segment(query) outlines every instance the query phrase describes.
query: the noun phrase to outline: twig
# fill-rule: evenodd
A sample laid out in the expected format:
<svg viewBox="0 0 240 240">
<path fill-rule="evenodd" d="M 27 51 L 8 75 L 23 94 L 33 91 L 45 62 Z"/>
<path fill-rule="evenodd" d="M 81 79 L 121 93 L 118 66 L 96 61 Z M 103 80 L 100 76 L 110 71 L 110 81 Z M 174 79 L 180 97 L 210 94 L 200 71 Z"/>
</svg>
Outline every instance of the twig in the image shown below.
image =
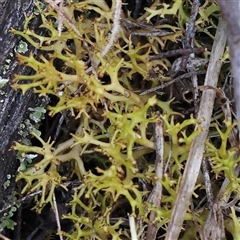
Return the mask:
<svg viewBox="0 0 240 240">
<path fill-rule="evenodd" d="M 191 12 L 189 21 L 186 25 L 186 35 L 182 42 L 184 47 L 184 48 L 188 49 L 193 47 L 193 40 L 195 36 L 195 30 L 196 32 L 195 23 L 198 12 L 199 7 L 200 5 L 200 1 L 198 0 L 194 0 L 191 7 Z M 189 57 L 185 56 L 182 61 L 182 69 L 185 69 L 187 64 L 188 58 Z"/>
<path fill-rule="evenodd" d="M 82 38 L 82 36 L 78 29 L 74 23 L 67 15 L 63 8 L 62 3 L 63 5 L 63 0 L 58 0 L 60 1 L 55 2 L 52 0 L 44 0 L 57 12 L 58 16 L 58 32 L 59 36 L 61 35 L 62 27 L 62 22 L 64 21 L 68 22 L 67 23 L 73 30 L 78 36 L 81 40 Z M 60 3 L 60 6 L 58 6 L 58 3 Z"/>
<path fill-rule="evenodd" d="M 192 195 L 200 169 L 205 143 L 207 137 L 210 124 L 214 101 L 216 93 L 213 89 L 206 89 L 202 94 L 200 106 L 198 114 L 198 118 L 202 119 L 201 126 L 203 130 L 193 141 L 189 154 L 180 187 L 174 207 L 172 213 L 166 234 L 165 240 L 169 240 L 178 239 L 182 226 L 184 219 L 185 214 L 188 208 L 190 199 Z M 226 40 L 226 31 L 227 29 L 226 24 L 220 17 L 218 26 L 209 63 L 205 80 L 205 85 L 216 87 L 218 80 L 221 64 L 220 60 L 223 54 L 225 48 Z"/>
<path fill-rule="evenodd" d="M 60 217 L 59 214 L 57 205 L 56 200 L 55 193 L 53 193 L 53 203 L 54 205 L 53 210 L 55 214 L 56 223 L 57 223 L 58 230 L 59 234 L 61 231 Z M 63 240 L 62 234 L 60 234 L 59 235 L 60 240 Z"/>
<path fill-rule="evenodd" d="M 165 36 L 170 35 L 175 33 L 173 32 L 167 31 L 160 28 L 157 27 L 159 26 L 155 26 L 151 23 L 147 23 L 144 21 L 133 21 L 127 18 L 123 18 L 122 21 L 122 23 L 126 29 L 130 32 L 131 35 L 140 36 Z"/>
<path fill-rule="evenodd" d="M 195 36 L 196 29 L 195 26 L 195 22 L 197 17 L 198 11 L 200 5 L 200 1 L 198 0 L 193 0 L 193 2 L 191 8 L 190 20 L 189 21 L 187 24 L 186 29 L 186 37 L 184 43 L 186 48 L 190 48 L 193 47 L 193 40 Z"/>
<path fill-rule="evenodd" d="M 168 158 L 167 158 L 164 170 L 164 174 L 167 172 L 168 168 L 172 155 L 172 140 L 170 137 L 170 149 L 168 154 Z"/>
<path fill-rule="evenodd" d="M 198 11 L 200 5 L 200 1 L 198 0 L 194 0 L 192 4 L 191 11 L 190 19 L 186 27 L 186 36 L 183 42 L 183 46 L 186 48 L 192 48 L 193 46 L 193 42 L 195 35 L 196 30 L 195 26 L 195 22 L 197 17 Z M 189 73 L 195 70 L 195 68 L 194 64 L 191 64 L 193 59 L 195 58 L 195 54 L 193 52 L 189 57 L 187 56 L 183 56 L 181 65 L 182 69 L 185 69 L 186 66 Z M 192 83 L 194 89 L 193 94 L 194 107 L 195 111 L 195 115 L 196 115 L 198 110 L 197 99 L 199 94 L 198 93 L 198 80 L 196 75 L 195 75 L 191 77 Z M 190 63 L 187 67 L 187 62 Z"/>
<path fill-rule="evenodd" d="M 206 51 L 206 48 L 202 47 L 198 48 L 191 48 L 185 49 L 187 48 L 181 49 L 173 50 L 165 52 L 163 52 L 159 54 L 155 54 L 154 56 L 150 56 L 149 59 L 150 60 L 155 60 L 163 58 L 176 56 L 179 55 L 191 55 L 189 54 L 194 53 L 198 54 L 202 53 Z"/>
<path fill-rule="evenodd" d="M 1 209 L 0 212 L 1 213 L 5 211 L 15 205 L 20 204 L 27 200 L 32 198 L 37 195 L 42 193 L 42 190 L 38 190 L 38 191 L 32 193 L 12 203 L 7 205 L 7 206 Z"/>
<path fill-rule="evenodd" d="M 212 192 L 210 176 L 209 175 L 208 164 L 208 160 L 205 158 L 203 158 L 202 165 L 203 172 L 205 185 L 206 187 L 206 193 L 208 204 L 208 208 L 211 209 L 212 209 L 212 207 L 214 203 L 213 192 Z"/>
<path fill-rule="evenodd" d="M 203 74 L 207 73 L 206 72 L 205 70 L 200 70 L 198 71 L 190 72 L 182 75 L 172 80 L 162 84 L 158 86 L 147 90 L 141 93 L 140 94 L 140 95 L 144 95 L 148 94 L 152 92 L 154 92 L 160 89 L 162 89 L 168 86 L 169 86 L 174 83 L 186 78 L 188 78 L 194 75 Z"/>
<path fill-rule="evenodd" d="M 128 215 L 129 219 L 129 223 L 131 236 L 131 240 L 137 240 L 137 235 L 135 221 L 134 217 L 129 214 Z"/>
<path fill-rule="evenodd" d="M 122 4 L 122 0 L 115 0 L 115 8 L 113 21 L 113 25 L 112 32 L 109 39 L 107 44 L 103 50 L 102 49 L 101 56 L 104 57 L 106 55 L 118 38 L 118 34 L 121 28 L 120 24 L 121 14 Z"/>
<path fill-rule="evenodd" d="M 6 237 L 0 233 L 0 239 L 3 240 L 10 240 L 10 239 Z"/>
<path fill-rule="evenodd" d="M 58 121 L 57 127 L 53 138 L 53 140 L 55 143 L 59 135 L 63 122 L 65 118 L 64 119 L 64 115 L 63 113 Z"/>
<path fill-rule="evenodd" d="M 170 35 L 174 34 L 172 32 L 168 32 L 163 30 L 160 30 L 156 31 L 152 31 L 148 32 L 142 31 L 143 32 L 139 31 L 140 32 L 135 31 L 131 32 L 131 35 L 138 36 L 154 37 L 161 37 Z"/>
<path fill-rule="evenodd" d="M 113 21 L 113 25 L 112 32 L 110 36 L 107 44 L 102 51 L 101 54 L 102 57 L 106 56 L 106 55 L 112 47 L 117 40 L 118 38 L 118 34 L 121 28 L 120 21 L 121 17 L 122 1 L 123 0 L 115 0 L 115 9 Z M 100 63 L 100 60 L 96 60 L 94 64 L 95 69 Z M 86 72 L 87 73 L 91 72 L 93 69 L 93 65 L 87 69 Z"/>
<path fill-rule="evenodd" d="M 91 70 L 94 74 L 97 79 L 97 74 L 95 68 L 95 62 L 93 61 L 92 54 L 86 41 L 84 40 L 82 35 L 74 22 L 70 19 L 65 11 L 64 12 L 63 5 L 63 0 L 59 0 L 56 2 L 55 2 L 52 0 L 44 0 L 57 12 L 58 16 L 58 34 L 60 37 L 62 29 L 62 25 L 63 21 L 67 22 L 67 23 L 77 35 L 82 41 L 84 46 L 88 53 L 89 58 L 91 61 Z M 58 3 L 60 3 L 59 7 L 58 4 Z"/>
<path fill-rule="evenodd" d="M 160 206 L 162 195 L 162 185 L 158 179 L 162 179 L 163 175 L 163 166 L 164 146 L 163 125 L 162 119 L 159 118 L 159 120 L 155 125 L 155 133 L 156 153 L 155 167 L 157 182 L 156 180 L 156 185 L 155 185 L 149 198 L 148 202 L 152 202 L 154 207 L 158 209 L 160 208 Z M 147 231 L 146 239 L 156 239 L 157 232 L 158 228 L 157 227 L 156 212 L 151 210 L 149 218 L 149 223 Z"/>
</svg>

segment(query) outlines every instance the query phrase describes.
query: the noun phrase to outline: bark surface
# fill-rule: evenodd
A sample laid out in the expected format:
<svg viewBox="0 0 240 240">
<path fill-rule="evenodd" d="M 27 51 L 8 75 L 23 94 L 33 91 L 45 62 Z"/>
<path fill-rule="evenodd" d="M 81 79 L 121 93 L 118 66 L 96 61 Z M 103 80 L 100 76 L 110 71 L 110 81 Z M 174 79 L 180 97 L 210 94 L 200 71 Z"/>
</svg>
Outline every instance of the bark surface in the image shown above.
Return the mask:
<svg viewBox="0 0 240 240">
<path fill-rule="evenodd" d="M 8 0 L 0 4 L 0 79 L 10 79 L 0 90 L 0 167 L 0 210 L 2 208 L 6 199 L 12 192 L 14 188 L 16 171 L 19 165 L 19 161 L 16 157 L 16 152 L 12 151 L 9 151 L 14 142 L 22 137 L 18 133 L 18 129 L 21 122 L 28 118 L 27 110 L 30 106 L 33 107 L 37 104 L 36 98 L 30 90 L 23 96 L 20 91 L 14 91 L 11 87 L 11 80 L 14 74 L 22 74 L 26 75 L 31 74 L 31 70 L 28 68 L 23 66 L 19 66 L 16 58 L 14 49 L 20 40 L 20 36 L 15 36 L 10 33 L 11 28 L 19 29 L 23 28 L 25 18 L 24 13 L 28 15 L 33 12 L 34 5 L 33 0 Z M 3 185 L 6 182 L 8 173 L 11 175 L 11 183 L 9 187 L 5 189 Z M 37 24 L 36 20 L 33 24 Z"/>
</svg>

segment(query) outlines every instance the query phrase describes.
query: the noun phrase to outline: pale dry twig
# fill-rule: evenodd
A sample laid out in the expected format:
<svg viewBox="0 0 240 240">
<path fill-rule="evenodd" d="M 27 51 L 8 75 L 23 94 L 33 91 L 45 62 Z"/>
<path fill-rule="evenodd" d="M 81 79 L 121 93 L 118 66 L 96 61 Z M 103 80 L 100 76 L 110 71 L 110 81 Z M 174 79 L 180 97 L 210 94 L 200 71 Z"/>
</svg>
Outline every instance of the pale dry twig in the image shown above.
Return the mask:
<svg viewBox="0 0 240 240">
<path fill-rule="evenodd" d="M 155 167 L 156 177 L 157 179 L 156 184 L 153 189 L 147 202 L 151 202 L 155 208 L 160 209 L 160 207 L 162 196 L 162 185 L 160 181 L 158 180 L 162 179 L 163 175 L 163 166 L 164 148 L 164 144 L 163 125 L 163 121 L 159 117 L 159 121 L 155 124 L 155 133 L 156 153 Z M 156 237 L 158 228 L 157 227 L 156 216 L 156 212 L 151 210 L 149 218 L 149 223 L 147 231 L 146 239 L 155 239 Z"/>
<path fill-rule="evenodd" d="M 182 226 L 184 219 L 185 214 L 188 208 L 190 199 L 194 190 L 194 188 L 199 173 L 203 155 L 205 143 L 208 134 L 214 102 L 215 97 L 216 93 L 214 89 L 205 89 L 202 94 L 200 106 L 197 118 L 202 119 L 201 126 L 203 130 L 194 140 L 191 147 L 187 161 L 180 187 L 170 220 L 165 239 L 168 240 L 178 239 Z M 221 66 L 221 62 L 220 60 L 223 54 L 225 47 L 227 35 L 225 34 L 227 29 L 225 22 L 220 18 L 219 21 L 209 63 L 207 71 L 204 85 L 211 86 L 215 88 L 217 84 Z"/>
</svg>

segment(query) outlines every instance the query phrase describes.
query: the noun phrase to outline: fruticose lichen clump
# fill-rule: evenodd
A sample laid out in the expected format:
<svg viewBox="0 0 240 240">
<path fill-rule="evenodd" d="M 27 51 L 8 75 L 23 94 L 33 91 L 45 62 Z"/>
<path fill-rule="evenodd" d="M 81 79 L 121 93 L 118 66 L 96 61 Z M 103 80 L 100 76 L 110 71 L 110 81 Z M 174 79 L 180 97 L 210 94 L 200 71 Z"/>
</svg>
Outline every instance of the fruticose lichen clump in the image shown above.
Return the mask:
<svg viewBox="0 0 240 240">
<path fill-rule="evenodd" d="M 39 136 L 33 133 L 41 146 L 28 146 L 17 143 L 14 148 L 21 152 L 23 156 L 29 153 L 41 156 L 40 160 L 31 165 L 24 171 L 19 172 L 17 180 L 23 182 L 22 195 L 42 190 L 41 195 L 35 197 L 35 208 L 39 213 L 49 202 L 53 207 L 53 196 L 56 188 L 67 189 L 68 182 L 75 180 L 78 184 L 74 186 L 71 199 L 68 203 L 70 210 L 63 218 L 72 221 L 72 228 L 68 231 L 57 232 L 69 239 L 121 239 L 130 235 L 126 220 L 127 214 L 131 214 L 137 221 L 137 233 L 145 235 L 145 230 L 149 222 L 148 215 L 150 211 L 156 211 L 156 227 L 164 229 L 169 220 L 181 179 L 183 166 L 187 158 L 193 138 L 202 131 L 197 120 L 192 117 L 180 122 L 176 122 L 175 114 L 179 114 L 171 109 L 171 101 L 162 101 L 155 93 L 140 94 L 143 90 L 142 82 L 149 88 L 159 85 L 157 77 L 168 80 L 165 74 L 171 67 L 170 61 L 166 58 L 150 61 L 150 56 L 158 53 L 179 40 L 183 32 L 183 27 L 189 18 L 189 1 L 174 1 L 171 5 L 154 1 L 138 20 L 147 19 L 149 24 L 155 23 L 154 29 L 163 29 L 168 32 L 163 36 L 147 35 L 140 37 L 129 30 L 127 21 L 135 23 L 126 7 L 121 13 L 121 23 L 117 32 L 115 41 L 107 53 L 102 55 L 103 50 L 108 43 L 113 26 L 116 1 L 86 1 L 66 1 L 62 6 L 36 3 L 42 22 L 41 27 L 43 34 L 39 35 L 28 26 L 35 15 L 27 16 L 23 31 L 12 29 L 12 34 L 18 34 L 40 51 L 42 55 L 36 56 L 33 52 L 28 56 L 17 54 L 20 64 L 24 64 L 34 69 L 34 74 L 29 76 L 15 75 L 13 89 L 21 89 L 23 93 L 30 89 L 41 96 L 48 95 L 57 99 L 57 104 L 48 106 L 48 112 L 51 117 L 59 113 L 70 113 L 78 123 L 75 130 L 68 139 L 56 144 L 51 138 L 46 142 Z M 162 179 L 156 179 L 153 159 L 155 149 L 154 124 L 159 121 L 159 117 L 159 113 L 164 124 L 164 161 L 168 161 L 169 166 Z M 158 180 L 164 186 L 161 209 L 157 209 L 148 202 L 149 192 Z M 196 27 L 203 27 L 209 16 L 218 10 L 216 4 L 206 1 L 206 5 L 202 6 Z M 185 218 L 189 225 L 185 225 L 186 233 L 193 222 L 197 223 L 194 227 L 194 235 L 203 221 L 200 215 L 189 210 Z M 215 163 L 217 151 L 208 143 L 207 150 L 212 159 L 216 171 L 225 171 L 224 162 Z M 169 19 L 179 16 L 176 22 L 158 24 L 158 17 L 163 18 L 167 15 Z M 64 171 L 62 165 L 69 163 Z"/>
</svg>

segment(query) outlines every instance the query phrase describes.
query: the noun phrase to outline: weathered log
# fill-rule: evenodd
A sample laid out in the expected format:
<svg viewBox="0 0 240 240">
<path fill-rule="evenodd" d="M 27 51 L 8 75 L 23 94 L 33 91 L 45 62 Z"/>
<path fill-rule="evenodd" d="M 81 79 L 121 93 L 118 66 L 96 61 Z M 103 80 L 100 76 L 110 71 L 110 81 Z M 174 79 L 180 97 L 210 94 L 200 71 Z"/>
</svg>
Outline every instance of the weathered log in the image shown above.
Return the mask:
<svg viewBox="0 0 240 240">
<path fill-rule="evenodd" d="M 20 37 L 10 33 L 11 28 L 19 29 L 23 28 L 25 18 L 24 13 L 28 15 L 32 13 L 34 8 L 34 0 L 7 0 L 0 4 L 0 76 L 0 80 L 5 79 L 10 79 L 0 90 L 0 167 L 0 209 L 2 209 L 5 202 L 14 189 L 15 185 L 15 179 L 16 171 L 19 165 L 19 161 L 16 157 L 16 152 L 10 150 L 11 147 L 16 140 L 20 140 L 19 127 L 22 122 L 27 119 L 29 114 L 26 110 L 30 107 L 35 107 L 37 104 L 37 98 L 32 91 L 29 91 L 23 96 L 20 91 L 14 91 L 11 87 L 11 80 L 14 74 L 22 74 L 27 75 L 31 74 L 31 69 L 24 66 L 19 66 L 19 65 L 15 56 L 15 48 L 18 44 L 20 40 Z M 4 184 L 7 180 L 7 176 L 11 176 L 10 180 L 10 184 L 7 188 Z M 37 24 L 37 20 L 32 24 Z"/>
</svg>

